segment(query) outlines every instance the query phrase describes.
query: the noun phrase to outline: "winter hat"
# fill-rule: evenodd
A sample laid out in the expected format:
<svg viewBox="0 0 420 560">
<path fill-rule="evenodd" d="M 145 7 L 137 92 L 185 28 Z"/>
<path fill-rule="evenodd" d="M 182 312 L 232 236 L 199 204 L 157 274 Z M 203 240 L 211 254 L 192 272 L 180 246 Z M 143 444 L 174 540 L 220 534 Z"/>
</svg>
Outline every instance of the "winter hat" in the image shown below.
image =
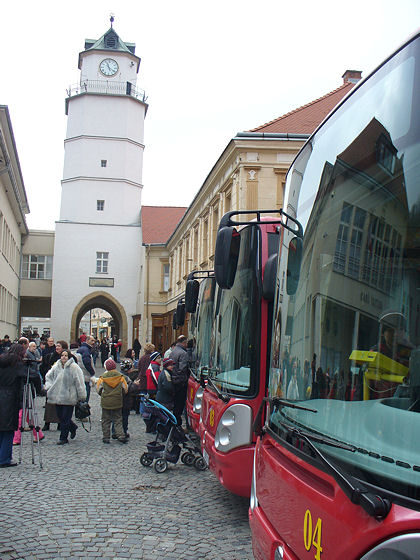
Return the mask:
<svg viewBox="0 0 420 560">
<path fill-rule="evenodd" d="M 116 369 L 117 365 L 115 361 L 113 359 L 109 358 L 104 363 L 106 370 L 108 371 Z"/>
<path fill-rule="evenodd" d="M 150 355 L 151 361 L 154 361 L 156 358 L 161 357 L 161 354 L 158 352 L 156 351 L 154 352 Z"/>
<path fill-rule="evenodd" d="M 169 366 L 173 365 L 176 363 L 170 358 L 165 358 L 162 363 L 163 367 L 166 368 Z"/>
</svg>

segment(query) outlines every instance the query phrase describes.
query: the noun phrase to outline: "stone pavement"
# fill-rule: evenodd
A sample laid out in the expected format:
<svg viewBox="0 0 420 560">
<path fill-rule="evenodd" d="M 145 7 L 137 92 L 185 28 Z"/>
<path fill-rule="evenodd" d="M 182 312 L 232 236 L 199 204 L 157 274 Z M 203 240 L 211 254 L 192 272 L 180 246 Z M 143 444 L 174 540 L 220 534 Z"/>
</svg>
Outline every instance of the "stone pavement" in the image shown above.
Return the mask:
<svg viewBox="0 0 420 560">
<path fill-rule="evenodd" d="M 141 466 L 139 459 L 152 435 L 146 434 L 141 416 L 131 413 L 129 420 L 130 442 L 125 445 L 113 439 L 109 445 L 102 443 L 99 396 L 93 391 L 90 402 L 92 410 L 92 432 L 87 434 L 80 425 L 75 439 L 65 446 L 57 446 L 58 434 L 53 423 L 41 444 L 43 467 L 40 471 L 37 453 L 34 466 L 31 461 L 30 432 L 23 434 L 24 441 L 22 463 L 14 468 L 0 470 L 0 560 L 78 559 L 82 558 L 154 560 L 252 560 L 250 531 L 247 518 L 248 500 L 233 495 L 226 491 L 210 471 L 201 472 L 180 462 L 171 464 L 165 473 L 157 474 L 153 468 Z M 44 398 L 37 398 L 41 419 Z M 14 447 L 14 461 L 19 459 L 19 447 Z"/>
</svg>

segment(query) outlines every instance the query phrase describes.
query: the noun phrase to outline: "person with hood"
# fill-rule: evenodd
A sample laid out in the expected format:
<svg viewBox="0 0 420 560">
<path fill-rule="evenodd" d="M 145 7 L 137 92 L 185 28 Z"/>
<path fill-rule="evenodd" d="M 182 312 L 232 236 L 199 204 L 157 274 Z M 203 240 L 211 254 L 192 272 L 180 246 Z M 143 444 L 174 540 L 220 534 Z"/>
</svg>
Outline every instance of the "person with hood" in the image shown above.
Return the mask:
<svg viewBox="0 0 420 560">
<path fill-rule="evenodd" d="M 0 355 L 0 468 L 14 467 L 18 464 L 12 461 L 13 440 L 14 434 L 18 427 L 19 411 L 22 406 L 22 387 L 27 371 L 23 361 L 24 355 L 24 350 L 22 346 L 15 343 L 8 347 L 8 351 Z"/>
<path fill-rule="evenodd" d="M 68 434 L 72 440 L 76 435 L 77 426 L 72 420 L 73 410 L 78 401 L 85 401 L 87 395 L 82 371 L 75 361 L 69 350 L 63 349 L 61 353 L 60 358 L 53 366 L 46 376 L 45 387 L 47 391 L 47 397 L 49 402 L 55 404 L 58 417 L 60 421 L 60 438 L 56 445 L 63 445 L 68 443 Z"/>
<path fill-rule="evenodd" d="M 128 443 L 123 430 L 122 418 L 123 394 L 128 392 L 128 385 L 124 375 L 117 371 L 117 364 L 111 357 L 105 361 L 105 373 L 98 378 L 97 387 L 97 391 L 101 397 L 102 419 L 102 425 L 103 443 L 110 444 L 110 431 L 112 422 L 114 423 L 115 431 L 118 440 L 122 443 Z"/>
</svg>

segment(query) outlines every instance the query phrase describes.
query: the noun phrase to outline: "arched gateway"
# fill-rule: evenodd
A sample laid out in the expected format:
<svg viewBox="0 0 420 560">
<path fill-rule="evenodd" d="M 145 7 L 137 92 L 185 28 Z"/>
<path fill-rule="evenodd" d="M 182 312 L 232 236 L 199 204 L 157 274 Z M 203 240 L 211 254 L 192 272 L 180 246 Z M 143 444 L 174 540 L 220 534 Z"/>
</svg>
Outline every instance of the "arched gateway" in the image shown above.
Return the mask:
<svg viewBox="0 0 420 560">
<path fill-rule="evenodd" d="M 122 341 L 123 348 L 128 348 L 128 327 L 127 318 L 123 308 L 115 298 L 106 292 L 97 291 L 90 294 L 83 298 L 75 308 L 73 312 L 71 320 L 70 338 L 71 342 L 77 340 L 78 336 L 78 327 L 83 316 L 90 310 L 96 308 L 100 308 L 105 310 L 113 317 L 117 335 Z"/>
</svg>

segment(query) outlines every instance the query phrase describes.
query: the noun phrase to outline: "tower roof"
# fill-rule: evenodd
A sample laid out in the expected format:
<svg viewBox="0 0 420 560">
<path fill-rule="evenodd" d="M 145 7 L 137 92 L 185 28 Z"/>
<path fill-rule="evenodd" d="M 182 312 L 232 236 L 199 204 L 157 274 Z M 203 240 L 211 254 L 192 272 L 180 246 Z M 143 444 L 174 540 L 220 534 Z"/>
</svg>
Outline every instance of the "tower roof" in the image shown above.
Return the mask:
<svg viewBox="0 0 420 560">
<path fill-rule="evenodd" d="M 135 43 L 130 43 L 122 41 L 118 35 L 115 31 L 112 26 L 108 30 L 102 37 L 97 40 L 85 39 L 85 50 L 95 49 L 96 50 L 107 50 L 125 52 L 130 52 L 131 54 L 135 54 Z"/>
<path fill-rule="evenodd" d="M 85 39 L 85 50 L 79 53 L 79 62 L 78 67 L 81 68 L 81 59 L 87 52 L 94 51 L 121 52 L 129 54 L 137 63 L 137 73 L 139 68 L 141 59 L 135 55 L 135 43 L 123 42 L 112 26 L 113 19 L 111 19 L 111 26 L 98 40 L 90 39 Z"/>
</svg>

